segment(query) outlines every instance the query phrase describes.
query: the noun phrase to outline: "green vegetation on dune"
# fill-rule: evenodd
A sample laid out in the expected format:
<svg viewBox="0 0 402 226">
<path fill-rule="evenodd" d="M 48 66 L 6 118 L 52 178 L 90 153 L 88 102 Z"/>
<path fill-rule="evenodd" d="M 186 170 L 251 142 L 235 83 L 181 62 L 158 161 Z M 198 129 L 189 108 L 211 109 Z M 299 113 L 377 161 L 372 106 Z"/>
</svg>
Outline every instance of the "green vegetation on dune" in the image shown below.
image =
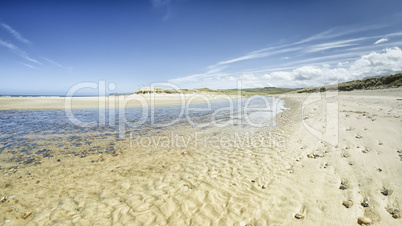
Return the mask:
<svg viewBox="0 0 402 226">
<path fill-rule="evenodd" d="M 223 89 L 215 90 L 207 88 L 189 89 L 167 89 L 155 87 L 147 87 L 138 89 L 134 94 L 158 93 L 173 94 L 214 94 L 235 95 L 240 94 L 244 96 L 255 95 L 269 95 L 282 94 L 292 92 L 303 93 L 320 92 L 336 90 L 343 91 L 348 91 L 362 89 L 377 89 L 384 88 L 397 87 L 402 86 L 402 73 L 393 75 L 380 77 L 375 77 L 359 80 L 357 80 L 319 87 L 311 88 L 298 89 L 280 88 L 275 87 L 253 88 L 247 88 L 239 90 L 237 89 Z"/>
<path fill-rule="evenodd" d="M 343 91 L 347 91 L 363 89 L 378 89 L 385 88 L 398 87 L 402 85 L 402 73 L 393 75 L 380 77 L 362 79 L 364 80 L 355 80 L 336 84 L 313 88 L 307 88 L 296 91 L 299 93 L 303 93 L 320 92 L 335 90 Z"/>
</svg>

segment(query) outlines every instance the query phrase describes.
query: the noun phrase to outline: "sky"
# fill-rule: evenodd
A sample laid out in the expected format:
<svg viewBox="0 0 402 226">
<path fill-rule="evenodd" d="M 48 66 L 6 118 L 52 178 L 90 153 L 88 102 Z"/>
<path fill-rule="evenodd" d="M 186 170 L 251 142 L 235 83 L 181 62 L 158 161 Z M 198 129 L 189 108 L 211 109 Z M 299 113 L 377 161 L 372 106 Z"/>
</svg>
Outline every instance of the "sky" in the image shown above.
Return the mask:
<svg viewBox="0 0 402 226">
<path fill-rule="evenodd" d="M 402 71 L 402 0 L 340 0 L 334 1 L 300 0 L 188 0 L 98 1 L 93 0 L 69 1 L 39 1 L 0 0 L 0 95 L 64 95 L 81 84 L 83 88 L 76 94 L 96 95 L 99 90 L 85 86 L 86 83 L 106 84 L 106 93 L 131 93 L 139 88 L 152 85 L 162 86 L 165 82 L 181 88 L 201 88 L 206 87 L 216 89 L 236 88 L 240 84 L 243 88 L 266 87 L 282 87 L 289 88 L 318 86 L 368 77 L 395 74 Z"/>
</svg>

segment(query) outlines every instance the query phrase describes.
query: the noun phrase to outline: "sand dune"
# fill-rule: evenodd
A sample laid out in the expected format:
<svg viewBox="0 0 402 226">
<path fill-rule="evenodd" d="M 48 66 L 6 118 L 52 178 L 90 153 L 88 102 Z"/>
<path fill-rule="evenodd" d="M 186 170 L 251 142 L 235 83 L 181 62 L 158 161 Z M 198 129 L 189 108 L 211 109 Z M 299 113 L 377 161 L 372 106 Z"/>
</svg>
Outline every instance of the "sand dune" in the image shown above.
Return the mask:
<svg viewBox="0 0 402 226">
<path fill-rule="evenodd" d="M 43 160 L 40 165 L 14 166 L 2 167 L 3 174 L 0 179 L 2 197 L 7 195 L 7 200 L 0 204 L 1 224 L 8 221 L 7 225 L 163 225 L 356 225 L 366 217 L 375 225 L 401 225 L 402 221 L 395 209 L 402 209 L 402 100 L 402 88 L 372 91 L 355 91 L 336 94 L 294 94 L 283 96 L 289 109 L 279 115 L 276 120 L 279 126 L 256 131 L 252 136 L 270 138 L 281 141 L 274 147 L 258 147 L 247 145 L 236 147 L 192 145 L 187 148 L 144 147 L 125 139 L 115 144 L 116 155 L 101 154 L 67 157 L 61 153 Z M 154 131 L 143 136 L 151 136 L 158 132 L 159 136 L 175 133 L 188 136 L 196 132 L 195 128 L 182 128 L 178 126 L 169 131 Z M 202 130 L 205 136 L 233 136 L 233 129 L 211 130 Z M 103 147 L 108 145 L 108 140 L 98 140 L 96 145 Z M 325 106 L 337 106 L 337 112 L 333 112 Z M 349 209 L 342 205 L 344 201 L 351 201 Z M 366 198 L 368 202 L 368 208 L 360 205 Z M 32 214 L 25 219 L 21 217 L 27 212 Z M 331 118 L 332 114 L 338 115 L 339 119 Z M 388 189 L 387 195 L 381 193 Z M 338 124 L 331 124 L 335 120 Z"/>
</svg>

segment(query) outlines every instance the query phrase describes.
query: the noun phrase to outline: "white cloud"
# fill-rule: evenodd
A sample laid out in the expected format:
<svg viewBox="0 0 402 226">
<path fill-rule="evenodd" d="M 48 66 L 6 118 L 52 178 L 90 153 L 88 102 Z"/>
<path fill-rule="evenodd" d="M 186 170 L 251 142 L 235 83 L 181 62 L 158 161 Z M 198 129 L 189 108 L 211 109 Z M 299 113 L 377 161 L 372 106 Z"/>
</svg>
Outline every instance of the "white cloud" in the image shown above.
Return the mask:
<svg viewBox="0 0 402 226">
<path fill-rule="evenodd" d="M 247 88 L 271 86 L 282 87 L 311 87 L 324 85 L 334 83 L 348 81 L 370 76 L 385 75 L 389 75 L 402 72 L 402 50 L 398 47 L 384 49 L 381 51 L 368 53 L 351 62 L 339 62 L 333 66 L 326 64 L 320 64 L 320 66 L 306 65 L 291 70 L 281 71 L 275 71 L 268 73 L 241 73 L 240 75 L 216 74 L 210 74 L 206 77 L 200 76 L 197 77 L 197 84 L 203 84 L 202 86 L 213 88 L 232 88 L 236 87 L 238 79 L 242 81 L 242 86 Z M 177 80 L 179 86 L 187 87 L 191 84 L 194 86 L 189 88 L 198 87 L 191 81 Z M 176 82 L 172 80 L 170 82 Z"/>
<path fill-rule="evenodd" d="M 16 39 L 22 43 L 27 44 L 32 44 L 29 40 L 25 39 L 20 33 L 15 30 L 10 26 L 6 24 L 2 23 L 0 25 L 12 35 L 13 35 L 15 39 Z"/>
<path fill-rule="evenodd" d="M 364 78 L 362 77 L 381 75 L 391 75 L 402 71 L 402 52 L 400 48 L 395 47 L 386 49 L 381 52 L 372 52 L 361 57 L 355 61 L 349 64 L 345 63 L 338 64 L 338 67 L 329 68 L 327 67 L 305 66 L 289 71 L 274 72 L 264 75 L 263 78 L 269 79 L 277 82 L 277 84 L 290 84 L 290 87 L 305 86 L 318 86 L 328 84 L 332 82 L 340 82 Z"/>
<path fill-rule="evenodd" d="M 350 67 L 350 71 L 354 74 L 354 78 L 358 78 L 362 76 L 385 75 L 391 75 L 389 74 L 397 73 L 402 71 L 402 51 L 398 46 L 393 48 L 388 48 L 383 51 L 385 52 L 372 52 L 368 54 L 363 56 L 359 59 L 354 62 Z"/>
<path fill-rule="evenodd" d="M 207 67 L 205 73 L 168 80 L 189 88 L 203 87 L 218 88 L 234 88 L 238 80 L 242 80 L 245 87 L 261 87 L 266 86 L 289 87 L 300 87 L 324 85 L 330 83 L 339 82 L 377 75 L 388 75 L 402 71 L 402 66 L 399 46 L 402 46 L 402 32 L 384 33 L 368 36 L 358 36 L 364 31 L 374 30 L 384 28 L 384 24 L 358 26 L 336 27 L 302 40 L 264 48 L 249 52 L 243 55 L 218 62 Z M 396 46 L 390 49 L 383 49 L 390 46 Z M 385 37 L 392 39 L 391 43 Z"/>
<path fill-rule="evenodd" d="M 382 38 L 378 40 L 374 43 L 375 45 L 378 44 L 385 42 L 389 41 L 388 40 L 387 38 Z"/>
</svg>

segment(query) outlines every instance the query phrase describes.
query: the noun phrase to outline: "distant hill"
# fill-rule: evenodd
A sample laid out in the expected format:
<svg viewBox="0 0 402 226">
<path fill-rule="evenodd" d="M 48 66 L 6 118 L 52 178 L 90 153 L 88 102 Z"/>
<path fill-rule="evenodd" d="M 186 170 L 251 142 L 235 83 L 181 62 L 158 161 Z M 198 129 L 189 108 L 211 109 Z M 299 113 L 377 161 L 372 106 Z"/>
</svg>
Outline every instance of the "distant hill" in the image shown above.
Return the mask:
<svg viewBox="0 0 402 226">
<path fill-rule="evenodd" d="M 302 89 L 297 91 L 297 93 L 301 93 L 322 92 L 332 90 L 347 91 L 363 89 L 376 89 L 396 87 L 402 86 L 402 73 L 393 75 L 378 77 L 371 77 L 366 79 L 360 80 L 355 80 L 347 82 L 340 83 L 332 85 L 328 85 L 320 87 L 312 88 L 308 88 Z"/>
</svg>

